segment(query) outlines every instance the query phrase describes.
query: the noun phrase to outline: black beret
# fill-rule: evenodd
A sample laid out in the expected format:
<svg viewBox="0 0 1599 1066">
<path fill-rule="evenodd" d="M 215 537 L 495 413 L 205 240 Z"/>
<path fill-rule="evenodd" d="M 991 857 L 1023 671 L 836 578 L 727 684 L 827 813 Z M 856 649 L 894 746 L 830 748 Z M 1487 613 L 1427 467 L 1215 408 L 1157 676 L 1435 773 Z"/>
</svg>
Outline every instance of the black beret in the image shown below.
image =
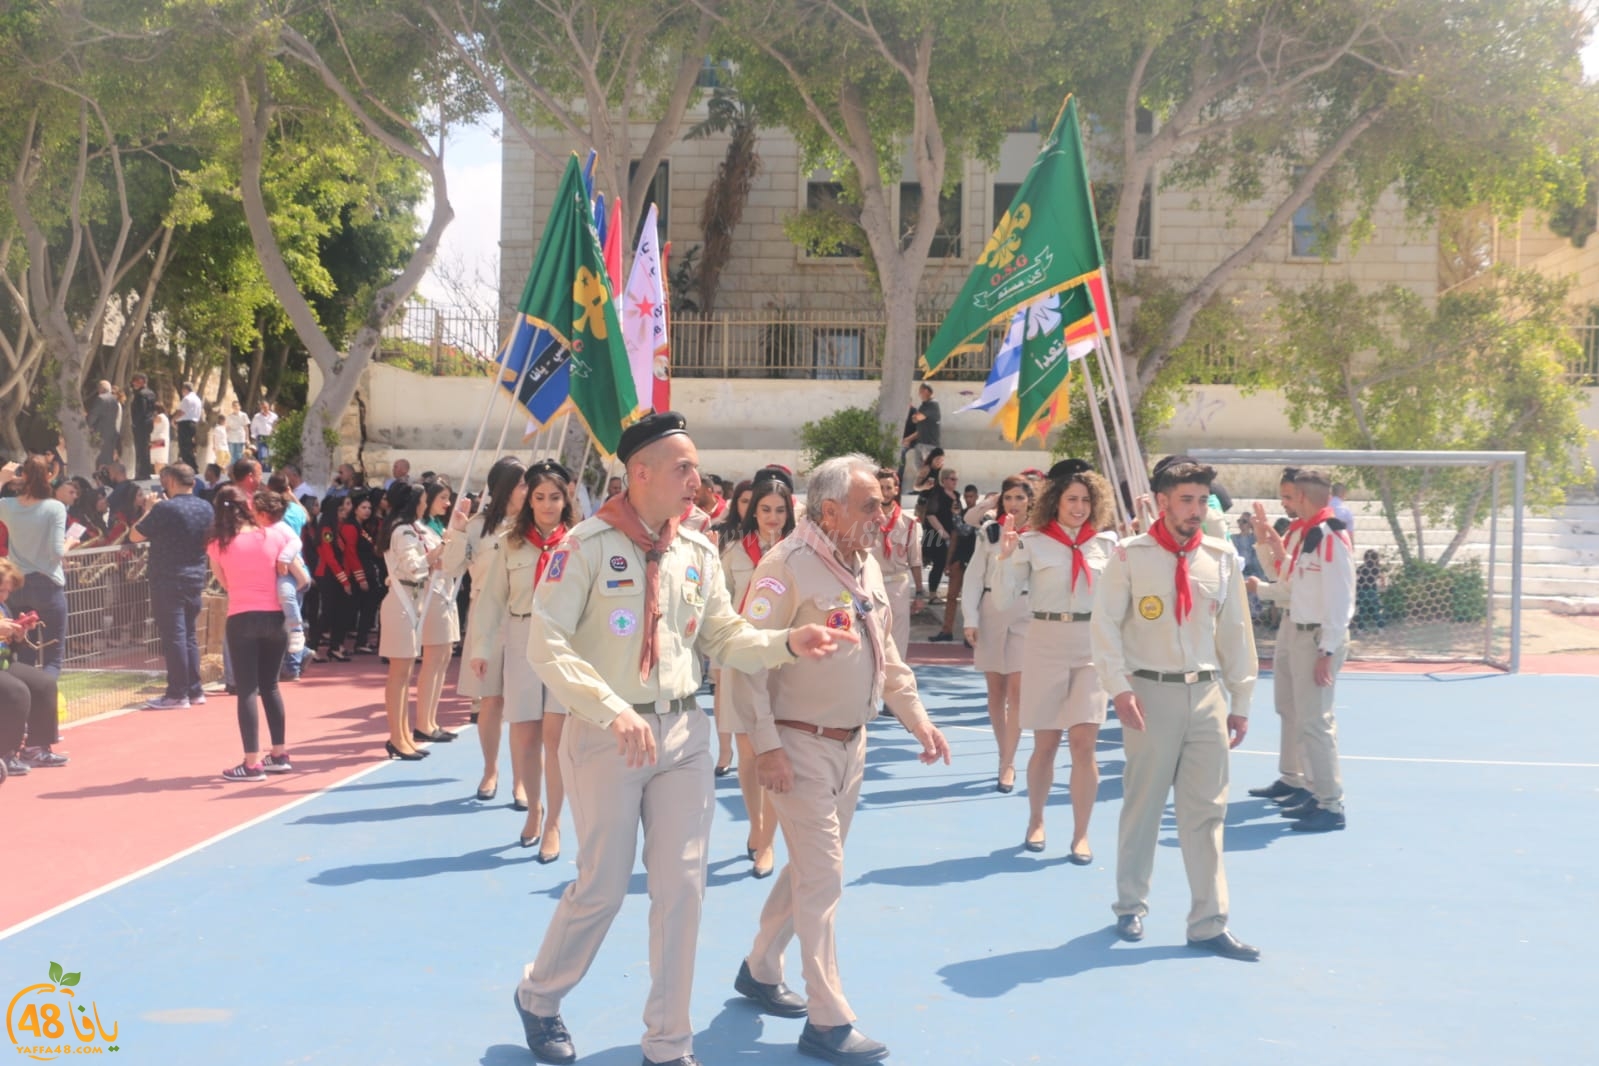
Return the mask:
<svg viewBox="0 0 1599 1066">
<path fill-rule="evenodd" d="M 1161 458 L 1153 467 L 1151 477 L 1156 477 L 1167 468 L 1177 465 L 1199 465 L 1196 460 L 1185 454 L 1174 454 Z"/>
<path fill-rule="evenodd" d="M 795 486 L 792 474 L 784 468 L 776 465 L 762 468 L 753 477 L 752 484 L 759 484 L 765 481 L 774 481 L 782 483 L 793 493 Z"/>
<path fill-rule="evenodd" d="M 617 457 L 625 463 L 642 448 L 668 436 L 686 434 L 686 419 L 677 412 L 668 411 L 648 414 L 623 431 L 617 450 Z"/>
<path fill-rule="evenodd" d="M 1087 461 L 1076 458 L 1068 458 L 1055 463 L 1048 471 L 1046 476 L 1049 481 L 1064 480 L 1080 473 L 1091 471 L 1093 467 Z"/>
<path fill-rule="evenodd" d="M 532 464 L 525 472 L 524 479 L 530 484 L 538 477 L 546 475 L 555 475 L 570 483 L 573 479 L 569 470 L 553 458 L 547 457 Z"/>
</svg>

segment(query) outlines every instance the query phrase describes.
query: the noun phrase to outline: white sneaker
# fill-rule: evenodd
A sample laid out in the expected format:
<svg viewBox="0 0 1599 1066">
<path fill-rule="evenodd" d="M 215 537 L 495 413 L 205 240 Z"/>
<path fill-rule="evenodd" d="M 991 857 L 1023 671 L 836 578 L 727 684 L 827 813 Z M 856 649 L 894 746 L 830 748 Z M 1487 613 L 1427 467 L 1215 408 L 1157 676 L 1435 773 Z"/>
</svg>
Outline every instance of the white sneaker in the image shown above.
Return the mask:
<svg viewBox="0 0 1599 1066">
<path fill-rule="evenodd" d="M 304 651 L 306 644 L 305 636 L 302 629 L 297 628 L 290 631 L 287 649 L 288 653 L 297 655 Z"/>
</svg>

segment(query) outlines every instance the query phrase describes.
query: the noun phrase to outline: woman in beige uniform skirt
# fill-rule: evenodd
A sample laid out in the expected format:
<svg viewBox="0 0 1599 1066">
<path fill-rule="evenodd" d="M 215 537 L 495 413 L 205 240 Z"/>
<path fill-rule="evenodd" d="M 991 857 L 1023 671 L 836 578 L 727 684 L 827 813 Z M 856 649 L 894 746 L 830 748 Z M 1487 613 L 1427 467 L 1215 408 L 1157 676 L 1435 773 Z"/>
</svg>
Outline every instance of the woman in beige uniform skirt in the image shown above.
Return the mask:
<svg viewBox="0 0 1599 1066">
<path fill-rule="evenodd" d="M 746 479 L 739 482 L 728 498 L 722 519 L 712 529 L 717 535 L 715 543 L 728 546 L 742 535 L 742 518 L 748 509 L 753 485 L 752 480 Z M 732 733 L 722 731 L 720 714 L 718 716 L 718 751 L 714 770 L 716 778 L 725 776 L 733 769 L 734 747 Z M 714 691 L 721 685 L 720 669 L 713 666 L 707 671 Z"/>
<path fill-rule="evenodd" d="M 764 553 L 790 534 L 796 526 L 790 488 L 780 481 L 767 480 L 756 483 L 752 491 L 749 506 L 745 509 L 740 538 L 728 540 L 721 559 L 731 602 L 741 614 L 754 573 Z M 719 731 L 733 732 L 738 749 L 738 777 L 750 824 L 746 850 L 754 865 L 753 874 L 757 879 L 769 876 L 775 868 L 774 840 L 777 828 L 776 816 L 756 773 L 756 755 L 733 701 L 732 686 L 717 685 L 716 710 Z"/>
<path fill-rule="evenodd" d="M 974 667 L 986 676 L 988 711 L 998 748 L 998 777 L 996 788 L 1001 793 L 1013 792 L 1015 777 L 1014 763 L 1021 733 L 1019 711 L 1025 637 L 1032 619 L 1027 594 L 1014 595 L 1003 609 L 992 590 L 1000 583 L 1002 564 L 999 545 L 1003 518 L 1009 516 L 1018 528 L 1024 526 L 1033 501 L 1032 485 L 1024 478 L 1014 475 L 1003 480 L 999 502 L 1001 515 L 982 524 L 960 598 L 966 641 L 974 647 Z"/>
<path fill-rule="evenodd" d="M 998 543 L 1003 577 L 995 591 L 1003 607 L 1026 591 L 1031 614 L 1023 655 L 1020 724 L 1034 733 L 1034 747 L 1027 774 L 1030 815 L 1023 846 L 1031 852 L 1045 849 L 1044 811 L 1054 776 L 1054 765 L 1063 732 L 1067 733 L 1072 765 L 1070 786 L 1074 823 L 1069 861 L 1082 866 L 1093 861 L 1087 832 L 1099 781 L 1096 753 L 1098 730 L 1107 717 L 1107 696 L 1092 664 L 1089 632 L 1094 580 L 1103 569 L 1116 542 L 1110 485 L 1094 471 L 1079 470 L 1051 479 L 1035 504 L 1028 532 L 1019 532 L 1016 520 L 1007 518 Z"/>
<path fill-rule="evenodd" d="M 523 499 L 491 560 L 479 603 L 482 625 L 474 624 L 467 651 L 468 669 L 481 676 L 489 667 L 489 655 L 496 641 L 503 649 L 500 685 L 504 698 L 514 772 L 527 788 L 531 806 L 518 842 L 525 849 L 539 844 L 538 862 L 553 863 L 560 853 L 559 821 L 565 798 L 558 753 L 565 712 L 532 669 L 527 652 L 534 591 L 543 578 L 550 554 L 563 542 L 576 519 L 568 470 L 552 459 L 544 459 L 526 469 Z M 542 779 L 546 802 L 537 803 Z"/>
<path fill-rule="evenodd" d="M 426 523 L 429 509 L 441 496 L 420 485 L 410 487 L 388 518 L 378 546 L 383 553 L 388 572 L 388 590 L 380 608 L 380 655 L 389 661 L 384 697 L 391 737 L 386 748 L 391 758 L 417 760 L 427 754 L 416 749 L 414 741 L 454 739 L 454 735 L 436 727 L 436 719 L 430 730 L 420 728 L 436 714 L 436 695 L 431 712 L 427 706 L 429 678 L 442 674 L 460 634 L 455 604 L 442 564 L 443 541 Z M 422 660 L 416 688 L 418 709 L 415 727 L 408 725 L 408 706 L 412 675 L 418 658 Z"/>
<path fill-rule="evenodd" d="M 498 765 L 504 706 L 502 683 L 504 648 L 503 641 L 474 642 L 474 630 L 488 621 L 477 607 L 491 562 L 502 546 L 501 534 L 512 515 L 519 511 L 525 491 L 523 463 L 513 456 L 503 456 L 492 465 L 486 478 L 487 501 L 481 509 L 461 526 L 456 520 L 444 536 L 444 569 L 457 581 L 463 572 L 470 576 L 471 588 L 463 645 L 470 647 L 476 644 L 482 651 L 487 666 L 482 673 L 469 669 L 459 671 L 457 692 L 472 699 L 485 768 L 475 796 L 481 803 L 493 800 L 497 792 Z M 527 795 L 517 762 L 513 757 L 513 806 L 526 810 Z"/>
</svg>

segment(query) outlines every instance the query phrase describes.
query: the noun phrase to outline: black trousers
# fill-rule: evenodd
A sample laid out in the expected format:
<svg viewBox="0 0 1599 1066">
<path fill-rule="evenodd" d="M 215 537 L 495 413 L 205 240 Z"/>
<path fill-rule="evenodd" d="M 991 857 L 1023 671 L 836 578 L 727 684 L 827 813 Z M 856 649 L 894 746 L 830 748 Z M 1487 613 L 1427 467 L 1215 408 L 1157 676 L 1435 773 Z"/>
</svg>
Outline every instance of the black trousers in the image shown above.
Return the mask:
<svg viewBox="0 0 1599 1066">
<path fill-rule="evenodd" d="M 142 427 L 135 424 L 132 431 L 136 462 L 136 472 L 134 476 L 138 480 L 145 480 L 154 476 L 150 451 L 151 432 L 153 427 L 149 426 Z"/>
<path fill-rule="evenodd" d="M 279 672 L 288 643 L 282 611 L 255 611 L 229 615 L 226 624 L 226 638 L 236 686 L 238 723 L 244 752 L 260 751 L 258 703 L 265 711 L 271 743 L 275 748 L 285 744 L 286 730 L 285 710 L 278 682 Z"/>
<path fill-rule="evenodd" d="M 176 423 L 178 439 L 179 457 L 182 462 L 197 470 L 204 470 L 197 462 L 195 451 L 197 423 L 193 421 L 181 421 Z"/>
<path fill-rule="evenodd" d="M 35 746 L 53 745 L 59 741 L 58 716 L 58 691 L 56 679 L 41 668 L 14 661 L 9 668 L 0 672 L 0 756 L 11 755 L 22 746 L 25 732 L 29 744 Z"/>
<path fill-rule="evenodd" d="M 308 647 L 318 648 L 325 641 L 331 649 L 343 650 L 348 634 L 356 625 L 356 601 L 352 592 L 347 592 L 337 579 L 328 574 L 315 578 L 318 592 L 319 607 L 315 626 L 308 633 Z M 354 586 L 355 593 L 359 593 L 359 586 Z"/>
</svg>

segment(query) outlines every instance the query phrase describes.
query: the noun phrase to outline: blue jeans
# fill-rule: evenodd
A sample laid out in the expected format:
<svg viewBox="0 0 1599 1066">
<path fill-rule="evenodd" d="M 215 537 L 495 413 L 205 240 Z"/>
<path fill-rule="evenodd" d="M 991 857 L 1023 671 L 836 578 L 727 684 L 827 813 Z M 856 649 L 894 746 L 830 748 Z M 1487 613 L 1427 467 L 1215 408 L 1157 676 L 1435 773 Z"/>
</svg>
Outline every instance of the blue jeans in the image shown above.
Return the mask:
<svg viewBox="0 0 1599 1066">
<path fill-rule="evenodd" d="M 152 580 L 150 584 L 151 604 L 166 664 L 167 674 L 166 699 L 194 698 L 202 693 L 197 632 L 197 620 L 201 608 L 204 585 L 204 577 L 177 577 Z"/>
<path fill-rule="evenodd" d="M 31 610 L 37 612 L 43 625 L 42 639 L 49 643 L 39 652 L 19 639 L 13 649 L 18 661 L 39 667 L 56 679 L 60 675 L 67 636 L 68 610 L 64 588 L 43 573 L 35 572 L 26 575 L 23 586 L 12 591 L 7 606 L 13 618 Z"/>
<path fill-rule="evenodd" d="M 284 611 L 286 628 L 303 627 L 303 606 L 306 590 L 294 588 L 294 578 L 286 577 L 278 580 L 278 595 Z M 304 663 L 313 653 L 313 649 L 308 646 L 298 653 L 285 651 L 282 664 L 282 673 L 284 677 L 293 679 L 301 676 Z M 285 580 L 289 587 L 285 596 Z"/>
<path fill-rule="evenodd" d="M 236 463 L 243 455 L 245 447 L 244 442 L 229 442 L 228 447 L 231 461 Z"/>
</svg>

